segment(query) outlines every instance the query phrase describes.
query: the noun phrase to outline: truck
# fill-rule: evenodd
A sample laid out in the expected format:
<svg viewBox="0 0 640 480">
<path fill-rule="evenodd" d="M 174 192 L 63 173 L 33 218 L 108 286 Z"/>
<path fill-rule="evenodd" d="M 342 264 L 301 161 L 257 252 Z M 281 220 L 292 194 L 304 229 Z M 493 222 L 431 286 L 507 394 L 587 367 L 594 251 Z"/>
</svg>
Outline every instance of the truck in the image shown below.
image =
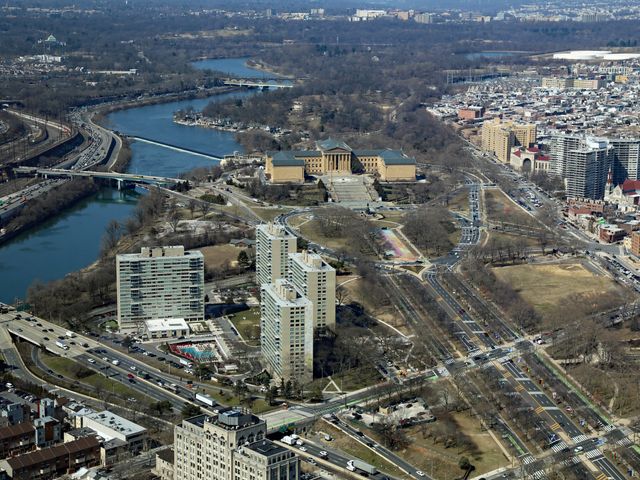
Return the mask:
<svg viewBox="0 0 640 480">
<path fill-rule="evenodd" d="M 66 336 L 70 338 L 75 338 L 76 336 L 77 335 L 73 332 L 68 330 L 67 332 L 66 330 Z"/>
<path fill-rule="evenodd" d="M 296 439 L 291 437 L 292 436 L 284 436 L 281 440 L 282 442 L 292 446 L 296 444 Z"/>
<path fill-rule="evenodd" d="M 168 390 L 174 393 L 178 393 L 179 389 L 177 384 L 173 383 L 165 387 Z"/>
<path fill-rule="evenodd" d="M 216 403 L 210 396 L 206 394 L 196 393 L 195 398 L 198 401 L 210 407 L 213 407 Z"/>
<path fill-rule="evenodd" d="M 374 475 L 377 473 L 377 469 L 373 466 L 367 463 L 357 459 L 347 461 L 347 470 L 354 471 L 359 470 L 364 472 L 370 475 Z"/>
<path fill-rule="evenodd" d="M 183 358 L 180 358 L 179 363 L 189 368 L 191 368 L 193 367 L 193 363 Z"/>
<path fill-rule="evenodd" d="M 57 342 L 56 340 L 56 345 L 60 348 L 64 350 L 68 350 L 70 348 L 62 341 L 58 340 Z"/>
</svg>

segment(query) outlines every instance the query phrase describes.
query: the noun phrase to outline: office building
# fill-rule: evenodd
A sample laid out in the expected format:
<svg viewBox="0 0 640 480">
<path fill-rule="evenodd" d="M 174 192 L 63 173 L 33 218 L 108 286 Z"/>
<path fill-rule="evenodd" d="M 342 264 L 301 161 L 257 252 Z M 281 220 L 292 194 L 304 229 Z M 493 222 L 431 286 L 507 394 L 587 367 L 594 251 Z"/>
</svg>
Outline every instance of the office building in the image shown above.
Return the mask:
<svg viewBox="0 0 640 480">
<path fill-rule="evenodd" d="M 571 135 L 553 135 L 551 141 L 550 151 L 552 162 L 552 172 L 562 177 L 565 183 L 567 197 L 579 198 L 602 199 L 605 193 L 605 187 L 609 170 L 613 162 L 614 154 L 614 148 L 607 140 Z"/>
<path fill-rule="evenodd" d="M 186 480 L 297 480 L 299 476 L 299 459 L 294 453 L 266 439 L 267 428 L 265 422 L 256 416 L 236 409 L 227 409 L 214 416 L 200 415 L 183 421 L 174 429 L 174 479 Z"/>
<path fill-rule="evenodd" d="M 509 121 L 503 122 L 499 117 L 493 120 L 484 122 L 482 129 L 482 146 L 483 150 L 494 153 L 498 160 L 504 163 L 509 163 L 512 149 L 515 146 L 529 147 L 536 142 L 537 134 L 536 124 L 519 124 Z"/>
<path fill-rule="evenodd" d="M 258 285 L 272 283 L 281 278 L 286 278 L 286 271 L 289 253 L 295 253 L 297 246 L 297 238 L 285 230 L 282 226 L 270 223 L 260 225 L 256 227 L 256 276 Z"/>
<path fill-rule="evenodd" d="M 263 284 L 261 290 L 261 350 L 268 372 L 278 381 L 295 381 L 301 385 L 308 383 L 313 379 L 313 303 L 305 297 L 288 281 L 284 279 L 280 279 L 272 284 Z"/>
<path fill-rule="evenodd" d="M 291 284 L 308 299 L 310 300 L 313 306 L 313 320 L 314 332 L 322 333 L 327 329 L 335 332 L 336 296 L 336 270 L 326 263 L 319 254 L 305 251 L 301 253 L 294 253 L 289 255 L 289 264 L 287 277 Z"/>
<path fill-rule="evenodd" d="M 170 318 L 181 318 L 187 321 L 204 321 L 204 260 L 200 251 L 186 252 L 183 246 L 169 246 L 167 247 L 143 247 L 140 254 L 124 254 L 116 256 L 117 286 L 117 313 L 120 332 L 142 334 L 147 320 Z"/>
</svg>

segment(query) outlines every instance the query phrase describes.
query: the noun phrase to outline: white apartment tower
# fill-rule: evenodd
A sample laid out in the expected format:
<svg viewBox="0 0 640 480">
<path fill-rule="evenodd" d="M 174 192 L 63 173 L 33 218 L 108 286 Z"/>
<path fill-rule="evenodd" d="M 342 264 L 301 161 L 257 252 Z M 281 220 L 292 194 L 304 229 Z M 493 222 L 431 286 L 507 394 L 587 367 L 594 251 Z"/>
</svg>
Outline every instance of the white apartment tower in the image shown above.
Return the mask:
<svg viewBox="0 0 640 480">
<path fill-rule="evenodd" d="M 257 282 L 259 285 L 273 283 L 278 279 L 282 278 L 286 278 L 286 272 L 288 257 L 288 253 L 295 253 L 297 248 L 297 238 L 286 231 L 282 226 L 269 223 L 260 225 L 256 227 L 256 272 Z"/>
<path fill-rule="evenodd" d="M 326 263 L 319 254 L 311 253 L 305 250 L 305 252 L 289 254 L 289 262 L 287 278 L 293 286 L 313 303 L 313 321 L 314 331 L 321 333 L 328 329 L 335 330 L 336 314 L 336 270 Z"/>
<path fill-rule="evenodd" d="M 125 333 L 140 333 L 146 320 L 169 318 L 181 318 L 187 321 L 204 321 L 204 260 L 200 251 L 186 252 L 183 246 L 169 246 L 167 247 L 142 247 L 140 254 L 122 254 L 116 256 L 117 294 L 117 316 L 120 330 Z"/>
<path fill-rule="evenodd" d="M 299 458 L 292 452 L 266 439 L 267 428 L 265 422 L 256 416 L 236 409 L 226 409 L 213 416 L 201 415 L 185 420 L 174 428 L 174 479 L 184 480 L 299 480 Z"/>
<path fill-rule="evenodd" d="M 614 162 L 614 148 L 608 140 L 589 137 L 581 137 L 573 135 L 557 135 L 552 137 L 550 150 L 552 162 L 552 171 L 564 179 L 567 197 L 580 198 L 603 199 L 608 173 Z"/>
<path fill-rule="evenodd" d="M 278 279 L 272 284 L 263 284 L 261 288 L 261 351 L 268 371 L 276 380 L 293 381 L 303 384 L 310 382 L 313 378 L 313 303 L 306 298 L 286 279 Z"/>
</svg>

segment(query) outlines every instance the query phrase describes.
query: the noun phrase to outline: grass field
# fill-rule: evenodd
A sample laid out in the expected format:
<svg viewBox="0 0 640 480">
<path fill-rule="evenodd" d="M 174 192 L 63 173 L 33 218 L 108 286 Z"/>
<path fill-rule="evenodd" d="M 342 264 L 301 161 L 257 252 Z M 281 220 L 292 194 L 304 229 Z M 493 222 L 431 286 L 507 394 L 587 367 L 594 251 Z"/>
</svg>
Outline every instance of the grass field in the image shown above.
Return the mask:
<svg viewBox="0 0 640 480">
<path fill-rule="evenodd" d="M 461 457 L 466 456 L 475 467 L 474 476 L 490 471 L 509 464 L 499 447 L 493 440 L 489 433 L 482 430 L 479 420 L 464 412 L 459 412 L 452 415 L 458 429 L 473 442 L 473 448 L 462 450 L 456 447 L 447 448 L 441 443 L 434 444 L 432 438 L 424 438 L 421 426 L 412 427 L 406 430 L 411 442 L 403 456 L 407 461 L 429 474 L 433 471 L 433 478 L 456 478 L 449 475 L 453 472 L 462 472 L 457 465 Z M 424 428 L 428 429 L 436 426 L 437 423 L 429 424 Z"/>
<path fill-rule="evenodd" d="M 586 301 L 589 297 L 594 297 L 605 292 L 614 291 L 619 289 L 612 281 L 603 276 L 595 274 L 589 270 L 579 261 L 570 261 L 554 264 L 527 264 L 494 268 L 493 271 L 499 279 L 509 284 L 517 290 L 524 299 L 528 302 L 541 314 L 548 314 L 561 307 L 567 296 L 578 294 L 584 296 Z"/>
<path fill-rule="evenodd" d="M 103 395 L 111 394 L 124 400 L 126 398 L 134 398 L 139 401 L 148 402 L 149 399 L 140 393 L 118 382 L 105 377 L 97 373 L 91 375 L 80 379 L 75 374 L 78 363 L 71 359 L 67 358 L 48 355 L 42 355 L 41 359 L 45 365 L 53 371 L 63 375 L 66 379 L 77 380 L 81 383 L 92 386 L 104 392 Z"/>
<path fill-rule="evenodd" d="M 538 224 L 537 220 L 516 204 L 501 191 L 496 189 L 484 190 L 485 208 L 487 216 L 490 221 L 500 222 L 502 221 L 511 223 L 526 224 Z"/>
<path fill-rule="evenodd" d="M 209 246 L 201 248 L 200 249 L 204 257 L 204 261 L 207 268 L 220 268 L 225 265 L 236 261 L 239 253 L 246 249 L 227 244 L 220 244 L 222 245 Z"/>
<path fill-rule="evenodd" d="M 470 214 L 469 201 L 469 193 L 467 189 L 463 189 L 452 197 L 449 202 L 447 208 L 450 210 L 461 214 L 467 216 Z"/>
<path fill-rule="evenodd" d="M 539 247 L 539 243 L 537 239 L 531 237 L 525 236 L 515 235 L 495 230 L 487 230 L 488 235 L 490 239 L 494 239 L 499 242 L 510 243 L 514 243 L 524 241 L 527 246 L 534 247 Z"/>
<path fill-rule="evenodd" d="M 260 346 L 260 307 L 253 307 L 248 310 L 229 315 L 228 317 L 240 334 L 250 346 Z"/>
<path fill-rule="evenodd" d="M 299 230 L 302 236 L 314 242 L 334 250 L 348 250 L 350 246 L 346 238 L 334 237 L 327 237 L 323 235 L 317 220 L 313 219 L 300 226 Z"/>
</svg>

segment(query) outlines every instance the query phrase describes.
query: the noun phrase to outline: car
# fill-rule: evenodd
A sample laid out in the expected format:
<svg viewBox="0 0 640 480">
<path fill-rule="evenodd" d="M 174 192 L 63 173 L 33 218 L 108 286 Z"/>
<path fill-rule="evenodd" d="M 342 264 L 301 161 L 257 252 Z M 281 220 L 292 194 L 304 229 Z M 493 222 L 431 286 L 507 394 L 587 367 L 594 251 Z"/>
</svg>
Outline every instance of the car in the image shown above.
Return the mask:
<svg viewBox="0 0 640 480">
<path fill-rule="evenodd" d="M 44 338 L 43 336 L 43 340 L 45 341 L 49 341 L 49 338 L 45 336 Z"/>
<path fill-rule="evenodd" d="M 310 464 L 312 465 L 316 465 L 318 463 L 311 457 L 307 457 L 306 461 Z"/>
<path fill-rule="evenodd" d="M 102 360 L 105 361 L 109 361 L 108 357 L 102 357 Z"/>
<path fill-rule="evenodd" d="M 579 447 L 574 448 L 574 453 L 578 454 L 582 452 L 585 449 L 581 446 L 577 446 Z"/>
<path fill-rule="evenodd" d="M 299 450 L 303 452 L 306 452 L 307 450 L 307 448 L 303 446 L 299 446 Z"/>
<path fill-rule="evenodd" d="M 325 451 L 320 451 L 319 454 L 320 457 L 324 458 L 328 457 L 328 453 Z"/>
<path fill-rule="evenodd" d="M 130 368 L 130 370 L 135 371 L 136 369 L 136 368 L 133 364 Z"/>
<path fill-rule="evenodd" d="M 330 435 L 326 434 L 324 436 L 324 440 L 327 441 L 332 441 L 333 439 L 334 438 Z"/>
<path fill-rule="evenodd" d="M 17 331 L 19 332 L 23 332 L 23 329 L 22 328 L 18 328 Z"/>
<path fill-rule="evenodd" d="M 136 377 L 132 374 L 130 373 L 126 375 L 128 376 L 127 377 L 130 379 L 132 379 Z"/>
<path fill-rule="evenodd" d="M 423 472 L 419 470 L 415 472 L 418 477 L 425 477 L 425 476 L 424 472 Z"/>
<path fill-rule="evenodd" d="M 96 362 L 95 361 L 93 358 L 89 358 L 88 361 L 88 362 L 92 364 Z"/>
</svg>

